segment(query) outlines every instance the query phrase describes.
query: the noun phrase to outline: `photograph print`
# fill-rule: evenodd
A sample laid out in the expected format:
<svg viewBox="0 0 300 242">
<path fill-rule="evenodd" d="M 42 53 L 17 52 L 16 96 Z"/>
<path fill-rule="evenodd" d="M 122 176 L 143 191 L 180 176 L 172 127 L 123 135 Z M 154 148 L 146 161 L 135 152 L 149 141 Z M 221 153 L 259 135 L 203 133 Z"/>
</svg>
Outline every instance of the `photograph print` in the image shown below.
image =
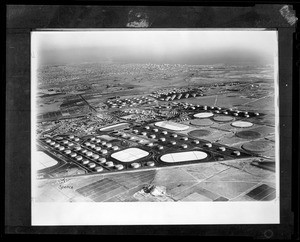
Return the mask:
<svg viewBox="0 0 300 242">
<path fill-rule="evenodd" d="M 247 203 L 271 204 L 279 200 L 278 99 L 278 53 L 277 32 L 272 30 L 254 29 L 223 30 L 219 29 L 157 29 L 145 30 L 100 29 L 96 30 L 44 30 L 31 32 L 32 136 L 32 206 L 43 203 L 87 203 L 92 204 L 107 203 L 118 204 L 132 203 L 161 204 L 165 202 L 186 204 Z"/>
</svg>

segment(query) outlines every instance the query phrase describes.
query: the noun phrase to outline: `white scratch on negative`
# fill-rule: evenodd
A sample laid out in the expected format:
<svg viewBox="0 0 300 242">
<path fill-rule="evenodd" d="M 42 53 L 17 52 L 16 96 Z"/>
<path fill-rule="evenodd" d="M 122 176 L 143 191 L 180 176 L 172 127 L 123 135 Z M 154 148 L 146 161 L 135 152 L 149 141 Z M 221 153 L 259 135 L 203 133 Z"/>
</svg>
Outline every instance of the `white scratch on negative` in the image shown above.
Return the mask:
<svg viewBox="0 0 300 242">
<path fill-rule="evenodd" d="M 130 27 L 140 27 L 144 28 L 149 26 L 149 22 L 145 19 L 143 19 L 139 21 L 135 21 L 127 23 L 127 25 L 125 26 Z"/>
<path fill-rule="evenodd" d="M 295 17 L 294 13 L 290 12 L 289 6 L 288 5 L 284 5 L 280 10 L 281 15 L 285 18 L 290 25 L 294 25 L 297 21 L 298 19 L 299 18 Z"/>
<path fill-rule="evenodd" d="M 218 95 L 216 95 L 214 105 L 215 107 L 217 105 L 218 97 Z"/>
</svg>

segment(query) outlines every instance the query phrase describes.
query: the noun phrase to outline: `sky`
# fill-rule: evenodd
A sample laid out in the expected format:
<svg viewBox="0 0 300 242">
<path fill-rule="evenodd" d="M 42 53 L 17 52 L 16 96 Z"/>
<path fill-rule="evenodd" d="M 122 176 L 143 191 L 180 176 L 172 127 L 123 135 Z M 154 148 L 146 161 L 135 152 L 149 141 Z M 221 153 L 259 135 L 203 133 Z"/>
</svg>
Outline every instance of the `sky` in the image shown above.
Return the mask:
<svg viewBox="0 0 300 242">
<path fill-rule="evenodd" d="M 234 64 L 248 62 L 263 64 L 273 64 L 277 49 L 277 35 L 276 31 L 246 30 L 224 30 L 220 31 L 212 30 L 117 30 L 83 31 L 71 31 L 38 31 L 32 32 L 32 50 L 33 54 L 37 59 L 39 65 L 54 65 L 90 62 L 127 63 L 179 64 L 205 65 L 216 64 Z"/>
</svg>

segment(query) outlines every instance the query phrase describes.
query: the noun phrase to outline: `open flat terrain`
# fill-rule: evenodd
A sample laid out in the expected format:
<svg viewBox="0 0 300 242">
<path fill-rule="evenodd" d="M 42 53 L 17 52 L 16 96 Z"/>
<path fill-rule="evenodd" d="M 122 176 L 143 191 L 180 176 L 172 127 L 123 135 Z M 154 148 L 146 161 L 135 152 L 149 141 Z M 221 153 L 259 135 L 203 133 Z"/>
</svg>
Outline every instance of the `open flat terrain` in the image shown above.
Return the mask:
<svg viewBox="0 0 300 242">
<path fill-rule="evenodd" d="M 250 64 L 232 65 L 193 65 L 98 63 L 85 63 L 80 65 L 44 66 L 38 71 L 37 116 L 38 150 L 44 152 L 59 163 L 38 171 L 35 201 L 40 202 L 148 202 L 225 201 L 270 201 L 276 198 L 275 165 L 275 120 L 274 71 L 272 66 L 263 66 Z M 39 167 L 44 163 L 38 159 L 32 159 L 33 164 Z M 196 151 L 202 152 L 204 156 L 196 156 Z"/>
</svg>

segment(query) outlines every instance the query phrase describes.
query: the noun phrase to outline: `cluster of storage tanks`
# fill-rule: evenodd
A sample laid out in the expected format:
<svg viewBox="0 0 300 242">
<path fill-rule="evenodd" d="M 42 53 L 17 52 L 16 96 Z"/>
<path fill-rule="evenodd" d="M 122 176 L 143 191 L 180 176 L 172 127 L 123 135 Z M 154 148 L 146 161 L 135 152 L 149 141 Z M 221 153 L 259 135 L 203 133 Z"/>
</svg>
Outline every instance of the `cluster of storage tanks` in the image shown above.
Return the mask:
<svg viewBox="0 0 300 242">
<path fill-rule="evenodd" d="M 107 170 L 122 170 L 126 168 L 124 164 L 119 164 L 109 159 L 107 155 L 111 152 L 115 154 L 121 153 L 118 155 L 121 156 L 125 159 L 127 154 L 126 155 L 126 150 L 120 151 L 120 148 L 118 146 L 97 137 L 91 137 L 84 142 L 84 143 L 80 145 L 73 142 L 77 138 L 72 135 L 67 137 L 48 138 L 43 141 L 51 147 L 58 150 L 59 152 L 73 161 L 87 168 L 91 172 L 101 172 Z M 141 167 L 141 163 L 137 162 L 130 163 L 127 168 L 131 168 L 136 169 Z M 154 166 L 155 163 L 153 161 L 149 161 L 144 164 L 149 167 Z M 141 149 L 135 148 L 137 150 L 142 151 Z M 144 151 L 148 155 L 149 153 Z M 123 152 L 125 154 L 120 154 Z M 114 152 L 119 151 L 116 153 Z"/>
<path fill-rule="evenodd" d="M 114 151 L 119 150 L 119 146 L 114 146 L 110 143 L 93 137 L 82 145 L 75 144 L 71 141 L 79 141 L 79 138 L 72 135 L 67 138 L 60 137 L 54 140 L 49 138 L 45 140 L 46 143 L 59 151 L 73 160 L 88 168 L 93 171 L 99 172 L 103 171 L 103 167 L 98 165 L 97 162 L 107 167 L 112 167 L 118 170 L 122 170 L 124 167 L 121 165 L 115 164 L 111 161 L 107 161 L 106 158 L 99 156 L 98 152 L 105 156 L 108 152 L 108 148 Z"/>
<path fill-rule="evenodd" d="M 138 97 L 122 99 L 110 100 L 109 99 L 106 103 L 109 107 L 110 108 L 122 108 L 127 106 L 132 107 L 141 104 L 145 103 L 148 104 L 152 104 L 155 100 L 152 99 L 148 97 L 143 96 L 139 98 Z"/>
<path fill-rule="evenodd" d="M 204 105 L 205 106 L 191 104 L 187 104 L 183 106 L 185 109 L 196 110 L 198 109 L 203 110 L 209 110 L 214 113 L 217 114 L 229 115 L 237 117 L 243 117 L 247 118 L 252 117 L 259 116 L 262 114 L 258 112 L 253 112 L 237 110 L 233 108 L 223 108 L 214 106 L 210 106 Z"/>
<path fill-rule="evenodd" d="M 171 92 L 173 93 L 166 94 L 154 95 L 154 97 L 155 97 L 162 101 L 172 101 L 176 99 L 178 100 L 181 99 L 194 98 L 198 96 L 203 96 L 203 94 L 199 94 L 195 92 L 187 92 L 181 93 Z"/>
<path fill-rule="evenodd" d="M 163 101 L 173 101 L 175 99 L 185 99 L 191 97 L 195 97 L 198 95 L 195 93 L 191 93 L 193 94 L 187 93 L 180 93 L 178 94 L 168 95 L 168 96 L 160 98 Z"/>
</svg>

